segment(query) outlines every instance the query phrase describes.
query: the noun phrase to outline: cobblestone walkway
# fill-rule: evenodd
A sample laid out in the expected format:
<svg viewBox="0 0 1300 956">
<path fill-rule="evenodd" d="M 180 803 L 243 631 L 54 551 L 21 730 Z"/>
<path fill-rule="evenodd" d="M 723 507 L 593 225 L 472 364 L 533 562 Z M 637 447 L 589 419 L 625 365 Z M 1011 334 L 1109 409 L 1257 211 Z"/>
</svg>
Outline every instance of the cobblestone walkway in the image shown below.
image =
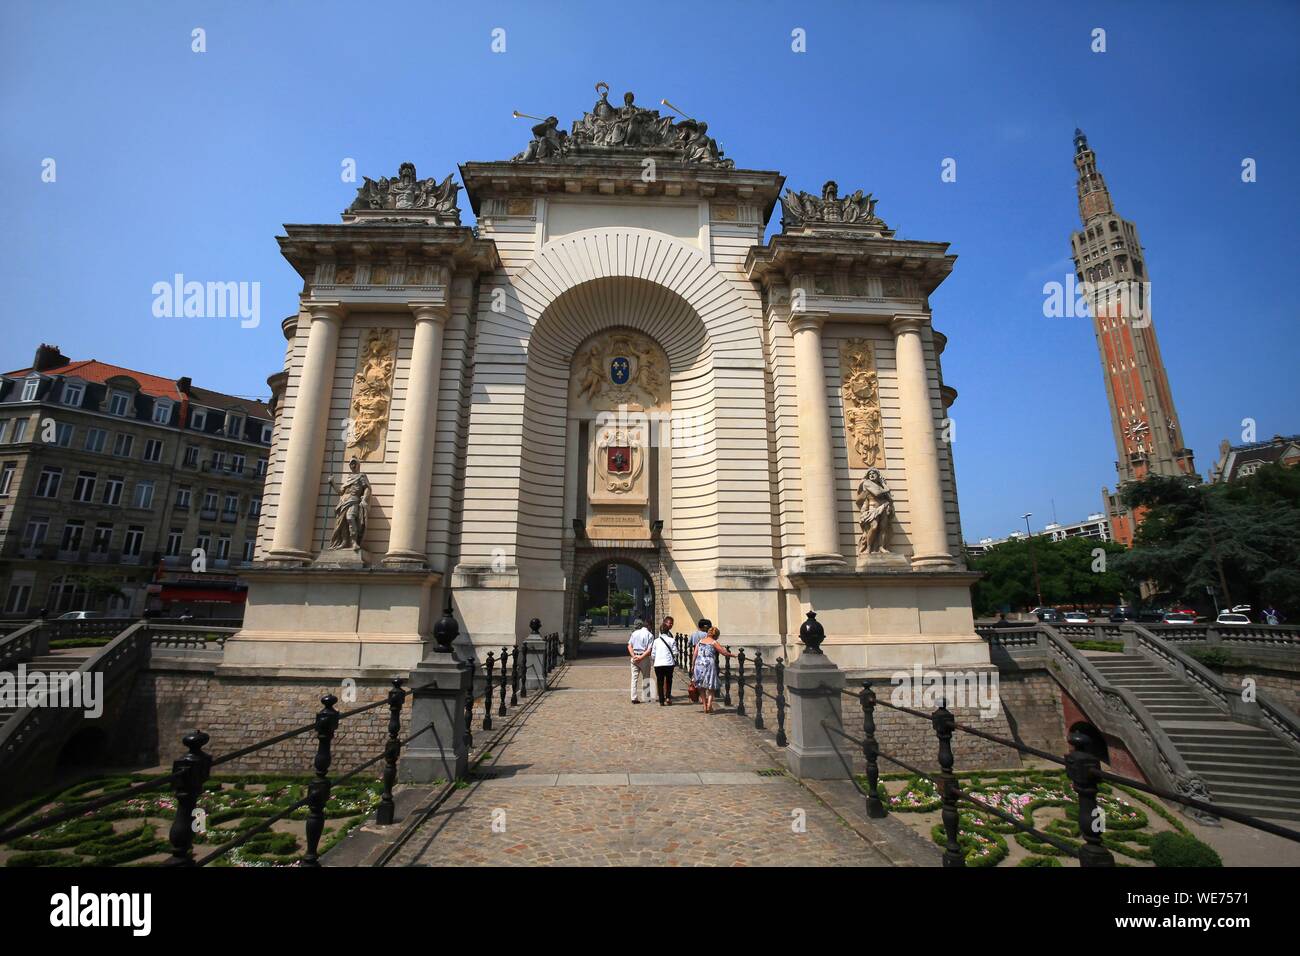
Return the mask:
<svg viewBox="0 0 1300 956">
<path fill-rule="evenodd" d="M 519 719 L 478 766 L 475 783 L 456 793 L 415 832 L 390 865 L 756 865 L 867 866 L 888 865 L 886 859 L 797 781 L 785 775 L 761 774 L 779 767 L 760 747 L 755 732 L 729 710 L 706 716 L 678 687 L 673 707 L 630 703 L 626 659 L 601 657 L 576 660 L 556 673 L 552 688 Z"/>
</svg>

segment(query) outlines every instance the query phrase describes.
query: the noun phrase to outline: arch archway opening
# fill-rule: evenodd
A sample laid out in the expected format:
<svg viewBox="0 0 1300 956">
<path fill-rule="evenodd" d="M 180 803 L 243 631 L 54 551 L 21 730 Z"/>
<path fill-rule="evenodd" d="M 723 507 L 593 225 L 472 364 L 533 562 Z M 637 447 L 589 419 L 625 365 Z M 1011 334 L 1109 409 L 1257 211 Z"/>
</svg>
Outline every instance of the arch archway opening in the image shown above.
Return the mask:
<svg viewBox="0 0 1300 956">
<path fill-rule="evenodd" d="M 582 579 L 576 596 L 578 617 L 581 622 L 588 622 L 595 633 L 591 640 L 598 643 L 624 642 L 635 620 L 654 621 L 656 599 L 655 583 L 650 575 L 641 567 L 619 559 L 609 559 L 595 564 Z"/>
</svg>

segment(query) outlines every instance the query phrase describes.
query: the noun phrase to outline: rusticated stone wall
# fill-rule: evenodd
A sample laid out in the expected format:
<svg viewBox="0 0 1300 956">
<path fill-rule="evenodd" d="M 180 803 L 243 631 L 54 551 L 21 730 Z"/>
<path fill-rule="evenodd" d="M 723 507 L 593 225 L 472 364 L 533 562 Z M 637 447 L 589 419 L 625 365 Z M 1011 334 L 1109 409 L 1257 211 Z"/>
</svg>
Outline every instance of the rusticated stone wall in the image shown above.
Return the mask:
<svg viewBox="0 0 1300 956">
<path fill-rule="evenodd" d="M 116 759 L 131 765 L 166 765 L 185 752 L 180 738 L 197 727 L 212 737 L 205 751 L 215 757 L 312 723 L 326 693 L 341 698 L 335 709 L 344 712 L 385 697 L 390 686 L 387 681 L 357 681 L 354 702 L 344 702 L 343 688 L 311 680 L 287 678 L 217 678 L 210 669 L 153 670 L 138 674 L 125 719 L 131 733 L 124 733 Z M 350 769 L 381 752 L 387 735 L 387 707 L 382 707 L 341 721 L 332 745 L 334 773 Z M 220 767 L 220 772 L 310 772 L 318 741 L 311 731 Z M 409 702 L 403 713 L 403 736 L 408 732 Z M 381 762 L 371 769 L 372 776 L 380 776 Z"/>
</svg>

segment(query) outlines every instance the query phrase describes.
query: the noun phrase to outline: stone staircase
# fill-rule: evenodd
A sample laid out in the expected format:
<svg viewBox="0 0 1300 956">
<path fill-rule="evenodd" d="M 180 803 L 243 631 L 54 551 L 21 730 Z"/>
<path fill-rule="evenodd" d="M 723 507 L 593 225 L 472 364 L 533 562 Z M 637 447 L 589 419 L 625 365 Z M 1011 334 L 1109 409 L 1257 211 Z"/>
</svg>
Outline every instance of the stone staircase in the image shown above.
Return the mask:
<svg viewBox="0 0 1300 956">
<path fill-rule="evenodd" d="M 25 665 L 27 673 L 51 671 L 67 673 L 76 670 L 99 649 L 95 647 L 79 648 L 55 650 L 20 662 Z M 0 732 L 18 710 L 17 707 L 0 705 Z"/>
<path fill-rule="evenodd" d="M 1203 779 L 1209 789 L 1214 803 L 1260 817 L 1300 821 L 1300 754 L 1267 730 L 1232 720 L 1191 685 L 1178 680 L 1169 671 L 1138 654 L 1089 654 L 1088 658 L 1111 683 L 1131 691 L 1159 723 L 1190 768 Z"/>
</svg>

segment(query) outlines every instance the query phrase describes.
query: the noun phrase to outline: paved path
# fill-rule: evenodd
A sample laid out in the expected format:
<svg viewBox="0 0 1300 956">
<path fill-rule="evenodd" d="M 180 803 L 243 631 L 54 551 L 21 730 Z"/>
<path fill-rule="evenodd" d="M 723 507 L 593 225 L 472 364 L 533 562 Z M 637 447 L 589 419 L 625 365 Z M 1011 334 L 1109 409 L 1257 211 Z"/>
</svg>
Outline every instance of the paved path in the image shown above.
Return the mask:
<svg viewBox="0 0 1300 956">
<path fill-rule="evenodd" d="M 479 780 L 457 793 L 415 832 L 391 865 L 754 865 L 887 866 L 887 860 L 796 780 L 778 772 L 779 763 L 763 750 L 753 727 L 727 710 L 708 716 L 678 688 L 673 707 L 630 703 L 626 657 L 580 658 L 554 674 L 553 687 L 522 715 L 478 767 Z"/>
</svg>

